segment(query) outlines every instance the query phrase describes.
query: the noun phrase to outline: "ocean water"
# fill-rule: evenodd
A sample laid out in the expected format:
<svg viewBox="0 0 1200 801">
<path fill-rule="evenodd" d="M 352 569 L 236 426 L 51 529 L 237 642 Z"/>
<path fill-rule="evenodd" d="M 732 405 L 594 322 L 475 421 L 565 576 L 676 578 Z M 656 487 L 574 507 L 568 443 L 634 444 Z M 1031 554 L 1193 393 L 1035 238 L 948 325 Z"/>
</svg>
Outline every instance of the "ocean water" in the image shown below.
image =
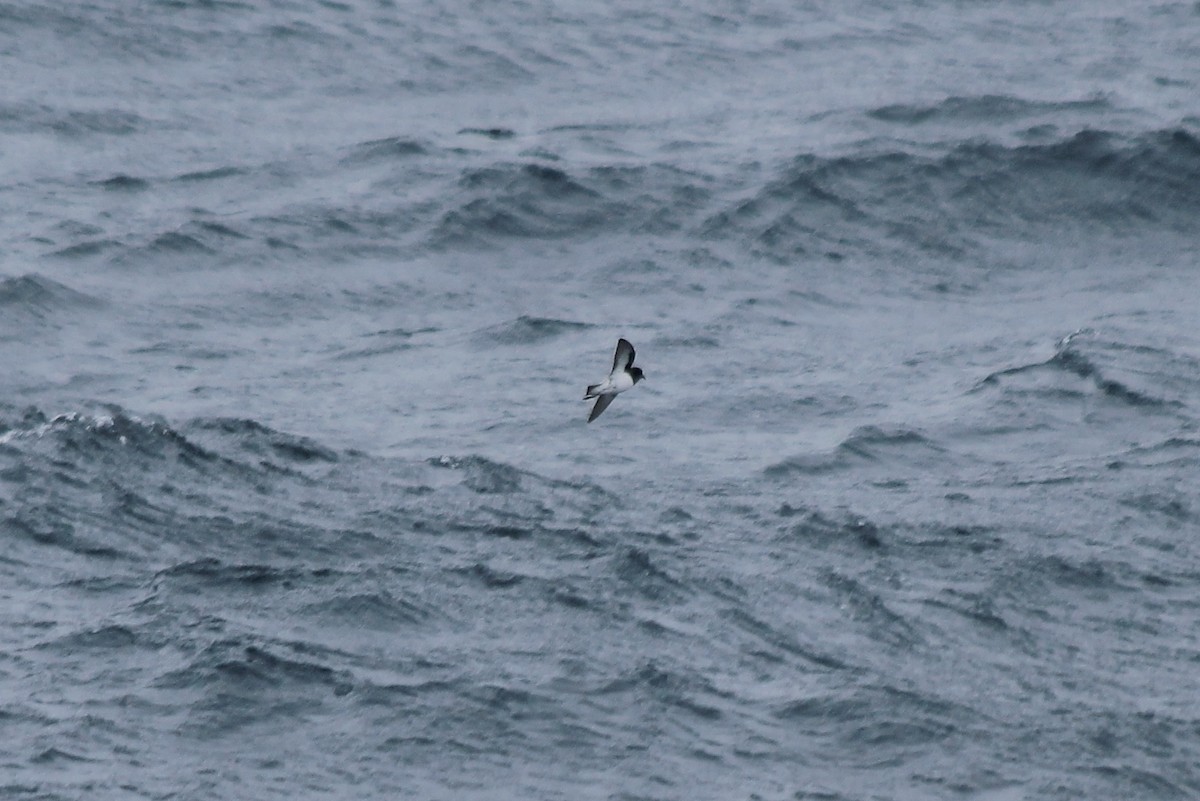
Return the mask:
<svg viewBox="0 0 1200 801">
<path fill-rule="evenodd" d="M 516 2 L 0 2 L 0 799 L 967 799 L 971 800 L 1200 798 L 1200 11 L 1196 2 Z M 617 337 L 631 339 L 648 378 L 589 426 L 583 388 L 606 374 Z"/>
</svg>

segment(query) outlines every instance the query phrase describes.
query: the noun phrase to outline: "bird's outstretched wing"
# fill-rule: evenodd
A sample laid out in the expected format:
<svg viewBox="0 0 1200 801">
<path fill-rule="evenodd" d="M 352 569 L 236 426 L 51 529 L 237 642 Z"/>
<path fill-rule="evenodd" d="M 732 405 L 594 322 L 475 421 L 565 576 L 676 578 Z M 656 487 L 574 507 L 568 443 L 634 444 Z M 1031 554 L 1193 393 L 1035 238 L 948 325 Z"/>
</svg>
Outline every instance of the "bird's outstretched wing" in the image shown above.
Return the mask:
<svg viewBox="0 0 1200 801">
<path fill-rule="evenodd" d="M 616 396 L 615 394 L 607 394 L 598 396 L 587 421 L 589 423 L 596 419 L 612 402 Z"/>
<path fill-rule="evenodd" d="M 625 370 L 631 366 L 635 358 L 635 348 L 625 339 L 620 337 L 615 352 L 612 373 L 614 374 Z"/>
</svg>

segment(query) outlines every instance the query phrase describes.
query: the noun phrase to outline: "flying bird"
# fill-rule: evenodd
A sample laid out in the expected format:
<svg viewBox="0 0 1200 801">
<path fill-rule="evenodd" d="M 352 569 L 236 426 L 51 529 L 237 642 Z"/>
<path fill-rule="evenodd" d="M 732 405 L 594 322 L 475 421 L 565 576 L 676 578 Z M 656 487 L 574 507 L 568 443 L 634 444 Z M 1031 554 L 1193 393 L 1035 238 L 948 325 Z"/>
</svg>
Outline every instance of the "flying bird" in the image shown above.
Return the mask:
<svg viewBox="0 0 1200 801">
<path fill-rule="evenodd" d="M 632 388 L 636 383 L 644 378 L 643 371 L 633 365 L 635 357 L 635 348 L 625 339 L 620 337 L 615 351 L 612 370 L 607 379 L 600 383 L 588 386 L 584 400 L 597 399 L 588 418 L 588 424 L 594 420 L 607 409 L 618 394 Z"/>
</svg>

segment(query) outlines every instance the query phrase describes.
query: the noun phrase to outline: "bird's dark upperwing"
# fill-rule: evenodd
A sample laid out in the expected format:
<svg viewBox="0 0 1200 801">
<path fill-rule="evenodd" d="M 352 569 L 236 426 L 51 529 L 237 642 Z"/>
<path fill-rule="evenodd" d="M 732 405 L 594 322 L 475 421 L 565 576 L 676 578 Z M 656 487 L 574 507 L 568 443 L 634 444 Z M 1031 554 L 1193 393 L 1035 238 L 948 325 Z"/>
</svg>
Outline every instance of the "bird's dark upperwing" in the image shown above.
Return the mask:
<svg viewBox="0 0 1200 801">
<path fill-rule="evenodd" d="M 620 338 L 617 345 L 614 356 L 613 368 L 612 373 L 623 372 L 631 366 L 635 358 L 635 349 L 626 339 Z"/>
<path fill-rule="evenodd" d="M 615 394 L 607 394 L 598 396 L 596 401 L 590 414 L 587 422 L 589 423 L 596 419 L 612 402 L 616 396 Z"/>
</svg>

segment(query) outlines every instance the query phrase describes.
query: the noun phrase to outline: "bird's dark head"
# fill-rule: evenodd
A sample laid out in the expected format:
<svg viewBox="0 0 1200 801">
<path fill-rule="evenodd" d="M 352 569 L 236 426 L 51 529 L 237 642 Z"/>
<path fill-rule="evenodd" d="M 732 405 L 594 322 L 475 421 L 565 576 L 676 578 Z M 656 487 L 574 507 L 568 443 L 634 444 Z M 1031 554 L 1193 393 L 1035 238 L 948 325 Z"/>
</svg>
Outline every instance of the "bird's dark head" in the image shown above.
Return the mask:
<svg viewBox="0 0 1200 801">
<path fill-rule="evenodd" d="M 645 377 L 641 368 L 637 367 L 632 367 L 629 371 L 635 385 L 637 383 Z"/>
</svg>

